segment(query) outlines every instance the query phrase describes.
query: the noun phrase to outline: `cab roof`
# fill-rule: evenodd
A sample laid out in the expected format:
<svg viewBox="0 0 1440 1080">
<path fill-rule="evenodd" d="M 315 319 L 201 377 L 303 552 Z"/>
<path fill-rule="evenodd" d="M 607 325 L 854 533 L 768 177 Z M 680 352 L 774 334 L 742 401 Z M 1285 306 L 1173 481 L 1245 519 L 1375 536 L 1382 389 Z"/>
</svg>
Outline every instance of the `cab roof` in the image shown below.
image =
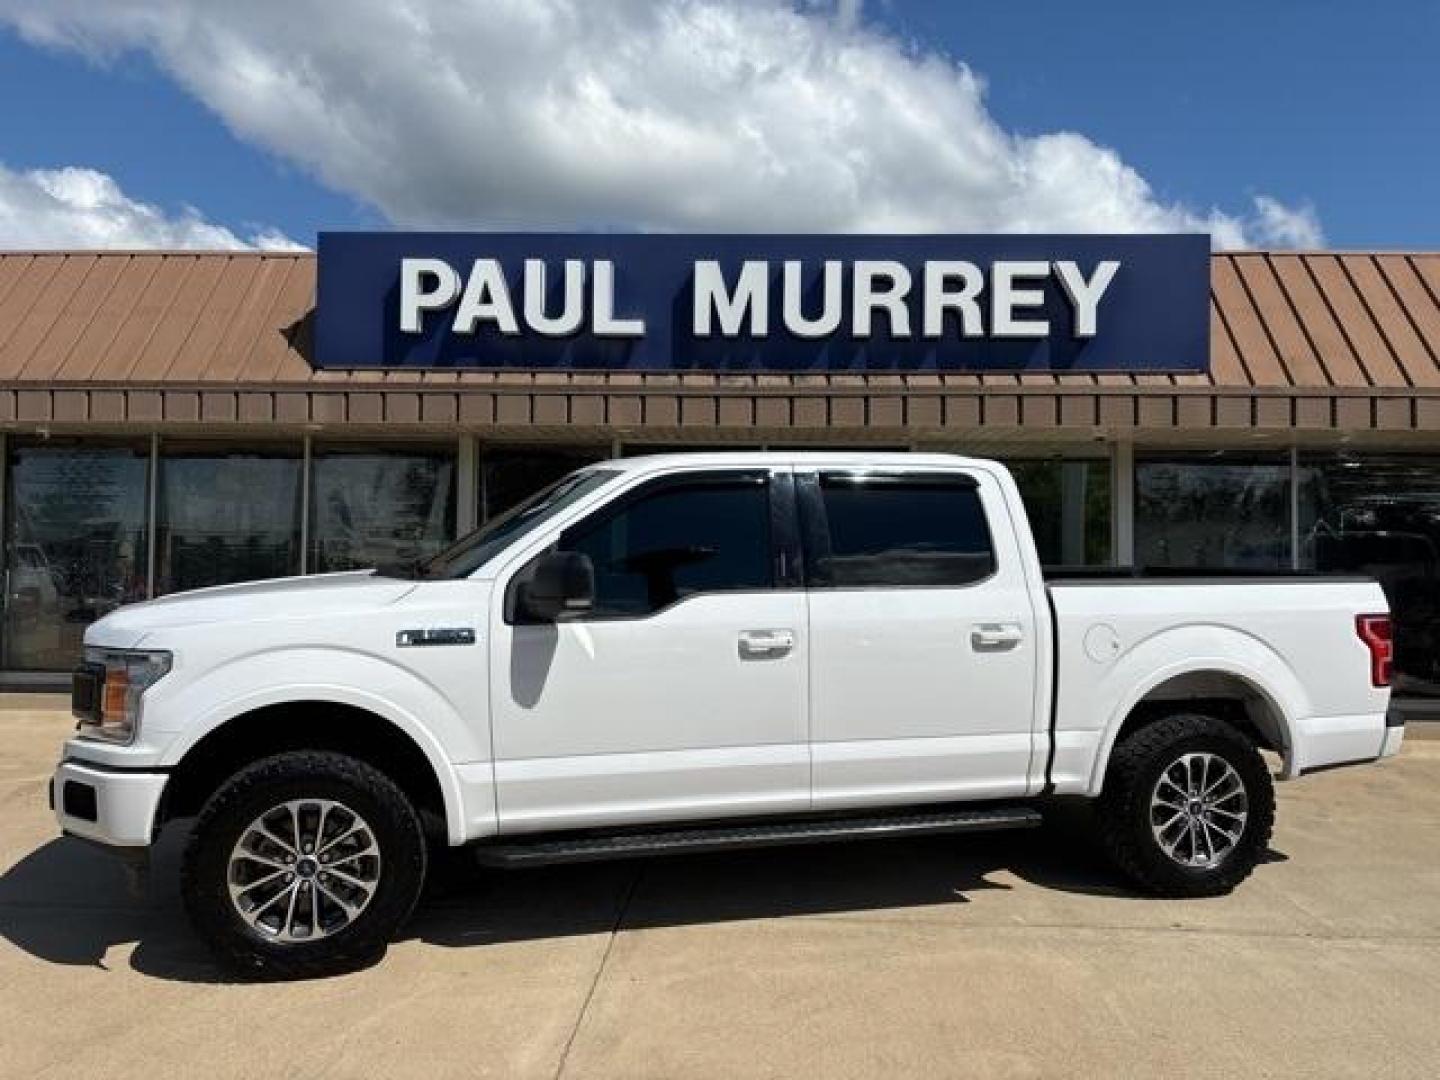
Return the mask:
<svg viewBox="0 0 1440 1080">
<path fill-rule="evenodd" d="M 872 451 L 860 449 L 844 451 L 809 451 L 799 450 L 753 451 L 710 451 L 641 455 L 596 462 L 595 467 L 618 472 L 650 472 L 675 467 L 715 466 L 746 467 L 794 465 L 801 466 L 860 466 L 876 468 L 948 468 L 991 465 L 987 460 L 946 453 L 918 453 L 898 451 Z"/>
</svg>

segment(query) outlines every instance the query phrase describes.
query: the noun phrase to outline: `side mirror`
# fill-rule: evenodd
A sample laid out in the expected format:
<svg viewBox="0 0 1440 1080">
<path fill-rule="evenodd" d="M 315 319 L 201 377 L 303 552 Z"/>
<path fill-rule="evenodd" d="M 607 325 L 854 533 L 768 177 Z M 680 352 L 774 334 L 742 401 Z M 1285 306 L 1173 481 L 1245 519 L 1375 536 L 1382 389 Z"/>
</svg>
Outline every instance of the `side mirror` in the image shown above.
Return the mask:
<svg viewBox="0 0 1440 1080">
<path fill-rule="evenodd" d="M 528 580 L 519 584 L 516 594 L 516 614 L 519 621 L 533 623 L 555 622 L 567 615 L 582 614 L 592 609 L 595 595 L 595 576 L 593 563 L 586 554 L 568 551 L 551 551 L 542 555 L 534 565 Z"/>
</svg>

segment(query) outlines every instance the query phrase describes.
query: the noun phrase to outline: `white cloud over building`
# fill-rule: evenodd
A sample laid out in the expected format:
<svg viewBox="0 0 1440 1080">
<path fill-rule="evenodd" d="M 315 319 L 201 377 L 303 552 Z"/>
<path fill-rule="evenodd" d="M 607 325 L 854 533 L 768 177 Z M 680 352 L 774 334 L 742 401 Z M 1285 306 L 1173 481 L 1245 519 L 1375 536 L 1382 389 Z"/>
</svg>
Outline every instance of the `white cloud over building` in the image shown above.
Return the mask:
<svg viewBox="0 0 1440 1080">
<path fill-rule="evenodd" d="M 904 43 L 866 23 L 854 1 L 825 6 L 770 0 L 408 0 L 289 1 L 285 5 L 165 0 L 0 0 L 0 17 L 36 44 L 82 51 L 99 61 L 127 50 L 144 51 L 239 136 L 372 206 L 397 226 L 449 228 L 626 228 L 704 231 L 1209 231 L 1219 246 L 1318 246 L 1324 238 L 1314 211 L 1255 195 L 1242 209 L 1197 208 L 1166 200 L 1115 151 L 1073 131 L 1021 136 L 1002 127 L 987 109 L 982 78 L 960 62 Z"/>
</svg>

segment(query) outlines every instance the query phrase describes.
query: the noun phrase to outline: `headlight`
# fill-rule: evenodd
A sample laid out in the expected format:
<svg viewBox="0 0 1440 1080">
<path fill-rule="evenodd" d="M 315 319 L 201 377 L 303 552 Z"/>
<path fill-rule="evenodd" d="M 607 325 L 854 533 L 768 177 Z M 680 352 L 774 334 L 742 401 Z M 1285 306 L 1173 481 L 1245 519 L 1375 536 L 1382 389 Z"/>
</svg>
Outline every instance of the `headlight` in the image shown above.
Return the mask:
<svg viewBox="0 0 1440 1080">
<path fill-rule="evenodd" d="M 74 674 L 72 709 L 77 719 L 80 736 L 121 744 L 133 742 L 137 732 L 143 693 L 170 670 L 173 656 L 167 651 L 116 650 L 86 647 L 83 662 Z"/>
</svg>

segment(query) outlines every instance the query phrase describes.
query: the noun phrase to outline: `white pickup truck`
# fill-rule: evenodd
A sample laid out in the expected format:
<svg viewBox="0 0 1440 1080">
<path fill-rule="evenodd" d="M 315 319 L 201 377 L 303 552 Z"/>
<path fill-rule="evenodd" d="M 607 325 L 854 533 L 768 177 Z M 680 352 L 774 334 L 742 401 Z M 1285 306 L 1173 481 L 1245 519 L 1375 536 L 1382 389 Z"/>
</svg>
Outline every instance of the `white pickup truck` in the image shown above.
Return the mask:
<svg viewBox="0 0 1440 1080">
<path fill-rule="evenodd" d="M 415 565 L 206 589 L 122 608 L 91 626 L 73 690 L 77 725 L 50 793 L 64 832 L 141 856 L 167 821 L 194 818 L 182 871 L 184 901 L 200 933 L 229 966 L 271 976 L 315 974 L 351 967 L 379 953 L 416 904 L 432 850 L 469 845 L 484 862 L 509 866 L 721 848 L 1032 826 L 1049 796 L 1094 799 L 1100 837 L 1121 871 L 1141 890 L 1174 897 L 1224 893 L 1251 873 L 1270 837 L 1275 799 L 1262 748 L 1279 756 L 1281 777 L 1396 754 L 1404 731 L 1387 720 L 1392 639 L 1386 600 L 1375 582 L 1352 577 L 1143 577 L 1120 572 L 1044 578 L 1016 484 L 1001 464 L 946 455 L 799 452 L 674 455 L 611 461 L 575 472 L 433 559 Z"/>
</svg>

